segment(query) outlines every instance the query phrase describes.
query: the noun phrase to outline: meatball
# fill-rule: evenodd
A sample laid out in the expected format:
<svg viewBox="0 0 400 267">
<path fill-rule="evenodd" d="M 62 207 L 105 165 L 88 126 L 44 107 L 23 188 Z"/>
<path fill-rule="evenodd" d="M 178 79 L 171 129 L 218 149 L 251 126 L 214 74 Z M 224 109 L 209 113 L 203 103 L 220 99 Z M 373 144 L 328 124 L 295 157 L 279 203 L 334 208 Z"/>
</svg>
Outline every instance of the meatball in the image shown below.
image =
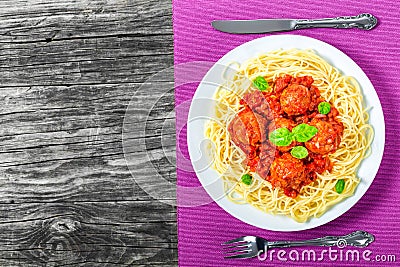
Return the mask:
<svg viewBox="0 0 400 267">
<path fill-rule="evenodd" d="M 290 116 L 293 115 L 300 115 L 305 113 L 309 109 L 311 101 L 311 97 L 308 88 L 302 85 L 298 84 L 291 84 L 284 90 L 280 98 L 280 103 L 282 108 L 284 112 Z"/>
<path fill-rule="evenodd" d="M 270 133 L 275 130 L 283 127 L 288 129 L 291 131 L 296 125 L 297 124 L 293 121 L 289 119 L 283 118 L 274 118 L 272 122 L 269 124 L 268 128 Z M 277 148 L 279 151 L 286 152 L 288 151 L 296 145 L 296 142 L 292 142 L 290 145 L 286 146 L 277 146 Z"/>
<path fill-rule="evenodd" d="M 318 130 L 317 134 L 311 139 L 305 143 L 305 146 L 311 151 L 318 154 L 325 154 L 332 153 L 336 151 L 341 141 L 341 132 L 329 122 L 324 121 L 319 119 L 313 119 L 309 125 L 315 126 Z"/>
<path fill-rule="evenodd" d="M 266 139 L 266 134 L 267 120 L 261 116 L 247 109 L 237 114 L 228 126 L 228 130 L 234 143 L 246 153 L 248 154 L 252 151 L 254 151 L 254 147 L 259 144 Z"/>
<path fill-rule="evenodd" d="M 296 197 L 302 186 L 310 182 L 308 180 L 306 177 L 306 167 L 302 161 L 302 160 L 295 158 L 289 153 L 284 153 L 280 158 L 276 158 L 273 162 L 270 169 L 270 181 L 273 186 L 283 189 L 285 194 L 291 197 Z"/>
</svg>

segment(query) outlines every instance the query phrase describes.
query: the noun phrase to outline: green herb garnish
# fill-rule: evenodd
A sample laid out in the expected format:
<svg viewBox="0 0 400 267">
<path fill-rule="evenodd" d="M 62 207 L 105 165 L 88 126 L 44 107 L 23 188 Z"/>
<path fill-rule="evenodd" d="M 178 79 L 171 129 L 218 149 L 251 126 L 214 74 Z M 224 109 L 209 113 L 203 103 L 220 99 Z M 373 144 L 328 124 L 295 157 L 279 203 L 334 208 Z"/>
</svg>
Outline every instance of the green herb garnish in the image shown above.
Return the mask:
<svg viewBox="0 0 400 267">
<path fill-rule="evenodd" d="M 243 176 L 242 174 L 241 180 L 244 184 L 249 185 L 251 184 L 252 180 L 252 176 L 249 174 L 244 174 Z"/>
<path fill-rule="evenodd" d="M 274 130 L 271 134 L 270 132 L 269 139 L 270 141 L 277 146 L 287 146 L 291 144 L 293 140 L 293 136 L 291 132 L 286 128 L 282 128 L 284 127 Z"/>
<path fill-rule="evenodd" d="M 292 156 L 299 159 L 302 159 L 308 156 L 308 152 L 306 148 L 302 146 L 294 146 L 296 147 L 292 148 L 291 153 Z"/>
<path fill-rule="evenodd" d="M 265 78 L 261 76 L 256 77 L 253 81 L 253 85 L 259 89 L 261 91 L 266 91 L 269 87 L 269 85 Z"/>
<path fill-rule="evenodd" d="M 344 191 L 345 185 L 345 181 L 343 179 L 339 179 L 341 180 L 338 180 L 335 186 L 335 188 L 336 192 L 340 194 Z"/>
<path fill-rule="evenodd" d="M 319 113 L 323 114 L 327 114 L 329 113 L 331 109 L 331 105 L 327 102 L 322 102 L 318 105 L 318 109 Z"/>
<path fill-rule="evenodd" d="M 316 127 L 308 125 L 309 124 L 302 123 L 293 128 L 292 133 L 294 137 L 295 140 L 299 142 L 306 142 L 310 140 L 311 138 L 315 136 L 318 131 L 318 130 Z"/>
<path fill-rule="evenodd" d="M 286 128 L 282 127 L 275 130 L 271 133 L 270 132 L 269 139 L 270 141 L 277 146 L 287 146 L 291 144 L 293 140 L 295 140 L 299 142 L 306 142 L 310 140 L 311 138 L 315 136 L 318 131 L 319 130 L 315 127 L 307 124 L 303 123 L 293 128 L 292 132 L 291 132 Z"/>
</svg>

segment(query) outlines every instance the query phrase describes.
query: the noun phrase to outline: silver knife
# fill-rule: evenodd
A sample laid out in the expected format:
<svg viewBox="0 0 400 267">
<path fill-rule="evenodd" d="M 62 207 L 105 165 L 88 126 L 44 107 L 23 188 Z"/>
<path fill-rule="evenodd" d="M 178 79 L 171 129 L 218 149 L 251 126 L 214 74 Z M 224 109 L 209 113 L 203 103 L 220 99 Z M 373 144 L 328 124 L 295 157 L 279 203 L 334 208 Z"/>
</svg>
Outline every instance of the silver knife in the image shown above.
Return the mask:
<svg viewBox="0 0 400 267">
<path fill-rule="evenodd" d="M 370 30 L 376 26 L 378 21 L 376 17 L 369 13 L 365 13 L 357 16 L 351 16 L 331 18 L 306 20 L 308 19 L 271 19 L 249 20 L 217 20 L 212 22 L 212 26 L 216 29 L 223 32 L 244 34 L 251 33 L 265 33 L 283 31 L 287 31 L 310 28 L 356 28 L 364 30 Z"/>
</svg>

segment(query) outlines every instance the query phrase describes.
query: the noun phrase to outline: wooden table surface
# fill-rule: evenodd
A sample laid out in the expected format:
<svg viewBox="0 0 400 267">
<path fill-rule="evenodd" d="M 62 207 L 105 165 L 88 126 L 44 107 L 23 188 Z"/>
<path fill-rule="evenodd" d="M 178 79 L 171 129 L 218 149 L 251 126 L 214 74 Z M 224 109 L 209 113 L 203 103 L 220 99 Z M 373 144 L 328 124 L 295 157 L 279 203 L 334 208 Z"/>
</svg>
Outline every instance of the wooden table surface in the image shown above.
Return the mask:
<svg viewBox="0 0 400 267">
<path fill-rule="evenodd" d="M 160 89 L 173 84 L 173 75 L 167 75 L 158 81 L 145 82 L 154 74 L 173 65 L 172 9 L 170 0 L 1 0 L 0 5 L 0 102 L 1 116 L 0 139 L 0 266 L 176 266 L 177 252 L 176 208 L 167 202 L 174 202 L 174 196 L 166 193 L 161 202 L 148 194 L 135 182 L 134 176 L 145 177 L 154 169 L 162 176 L 174 182 L 176 178 L 174 159 L 175 143 L 173 90 L 143 90 L 142 85 L 158 83 Z M 130 162 L 125 160 L 122 132 L 125 126 L 130 131 L 127 137 L 134 147 Z M 130 124 L 123 126 L 130 100 L 131 104 Z M 147 118 L 149 104 L 154 104 L 152 118 Z M 147 151 L 134 142 L 145 141 Z M 142 126 L 146 122 L 146 132 L 138 131 Z M 168 141 L 166 145 L 161 140 L 162 134 Z"/>
</svg>

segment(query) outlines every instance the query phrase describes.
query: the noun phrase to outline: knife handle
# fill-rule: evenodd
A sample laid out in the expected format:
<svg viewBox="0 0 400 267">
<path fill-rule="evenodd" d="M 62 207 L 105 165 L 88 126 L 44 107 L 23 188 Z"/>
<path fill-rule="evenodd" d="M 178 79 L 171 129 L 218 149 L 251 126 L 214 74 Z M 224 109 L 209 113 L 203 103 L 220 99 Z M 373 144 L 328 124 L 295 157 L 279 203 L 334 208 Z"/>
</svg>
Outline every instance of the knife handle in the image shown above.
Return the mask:
<svg viewBox="0 0 400 267">
<path fill-rule="evenodd" d="M 294 29 L 319 28 L 356 28 L 364 30 L 370 30 L 377 25 L 377 18 L 371 14 L 366 13 L 356 16 L 349 16 L 332 18 L 309 20 L 301 19 L 303 20 L 296 20 L 295 23 Z"/>
</svg>

